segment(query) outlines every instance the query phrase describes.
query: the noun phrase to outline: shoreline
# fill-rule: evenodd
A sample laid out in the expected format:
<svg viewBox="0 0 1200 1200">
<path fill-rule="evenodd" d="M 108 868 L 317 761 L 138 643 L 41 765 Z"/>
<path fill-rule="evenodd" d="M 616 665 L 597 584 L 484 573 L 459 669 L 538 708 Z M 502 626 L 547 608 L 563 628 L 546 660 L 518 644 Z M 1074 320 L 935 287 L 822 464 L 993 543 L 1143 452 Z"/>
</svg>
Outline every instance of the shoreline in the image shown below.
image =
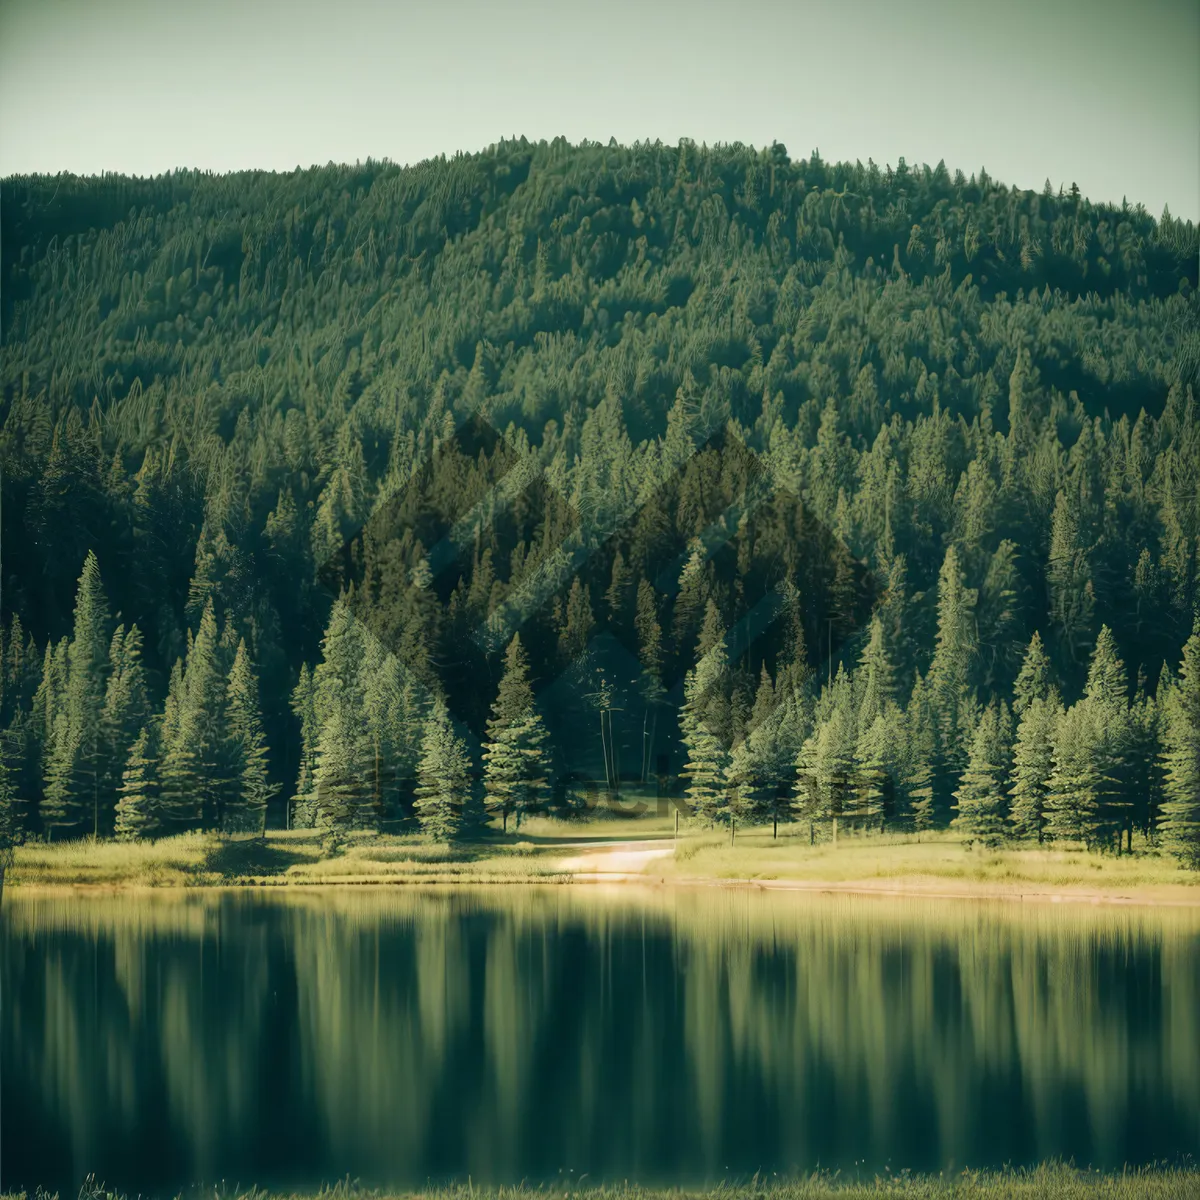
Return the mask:
<svg viewBox="0 0 1200 1200">
<path fill-rule="evenodd" d="M 404 877 L 370 876 L 332 878 L 266 879 L 156 884 L 127 881 L 92 882 L 78 881 L 16 883 L 5 881 L 5 893 L 32 896 L 156 895 L 222 891 L 243 892 L 345 889 L 541 887 L 629 885 L 657 890 L 720 888 L 730 890 L 963 902 L 1002 901 L 1006 903 L 1164 908 L 1200 908 L 1200 888 L 1177 885 L 1137 888 L 1039 890 L 1031 887 L 1005 890 L 982 883 L 975 887 L 949 886 L 902 886 L 874 885 L 866 881 L 845 881 L 677 876 L 599 870 L 538 876 L 500 876 L 490 879 L 463 879 L 450 875 Z"/>
<path fill-rule="evenodd" d="M 733 847 L 709 835 L 671 837 L 659 830 L 644 830 L 650 836 L 613 837 L 608 830 L 581 839 L 579 831 L 548 828 L 517 842 L 449 846 L 384 835 L 357 840 L 333 858 L 323 857 L 318 840 L 305 833 L 269 834 L 266 839 L 234 839 L 208 834 L 190 834 L 143 844 L 74 842 L 52 847 L 35 844 L 21 849 L 4 879 L 4 891 L 20 894 L 90 895 L 224 889 L 557 886 L 604 885 L 662 890 L 719 888 L 748 891 L 951 901 L 1001 900 L 1029 905 L 1107 905 L 1148 908 L 1200 908 L 1200 872 L 1181 871 L 1156 855 L 1105 858 L 1064 847 L 1029 847 L 981 852 L 952 839 L 921 842 L 871 837 L 818 847 L 753 834 Z"/>
</svg>

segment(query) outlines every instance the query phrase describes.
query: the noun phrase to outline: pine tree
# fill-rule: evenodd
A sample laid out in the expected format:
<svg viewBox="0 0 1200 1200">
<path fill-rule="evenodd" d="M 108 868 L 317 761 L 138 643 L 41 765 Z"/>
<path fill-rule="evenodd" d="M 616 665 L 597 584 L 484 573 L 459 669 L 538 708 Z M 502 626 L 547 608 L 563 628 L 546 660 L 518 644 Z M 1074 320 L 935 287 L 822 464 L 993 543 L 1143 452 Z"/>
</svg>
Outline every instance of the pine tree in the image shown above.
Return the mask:
<svg viewBox="0 0 1200 1200">
<path fill-rule="evenodd" d="M 1082 841 L 1089 849 L 1099 843 L 1102 827 L 1101 805 L 1111 781 L 1105 778 L 1098 765 L 1096 753 L 1097 737 L 1095 709 L 1084 700 L 1067 710 L 1057 722 L 1052 748 L 1053 767 L 1047 786 L 1045 833 L 1050 839 Z"/>
<path fill-rule="evenodd" d="M 153 731 L 148 724 L 139 733 L 130 752 L 119 787 L 115 815 L 115 835 L 118 840 L 130 841 L 153 837 L 159 830 L 157 767 Z"/>
<path fill-rule="evenodd" d="M 1185 645 L 1179 679 L 1169 690 L 1165 699 L 1165 722 L 1163 759 L 1165 770 L 1165 799 L 1158 822 L 1158 832 L 1163 848 L 1190 869 L 1200 869 L 1200 622 Z"/>
<path fill-rule="evenodd" d="M 1044 837 L 1050 778 L 1053 770 L 1053 749 L 1056 730 L 1063 714 L 1056 693 L 1043 696 L 1036 694 L 1024 701 L 1014 747 L 1012 781 L 1010 788 L 1010 818 L 1014 834 L 1019 837 L 1036 837 L 1040 843 Z"/>
<path fill-rule="evenodd" d="M 422 832 L 436 841 L 449 842 L 478 826 L 480 814 L 473 813 L 470 761 L 465 744 L 455 733 L 444 701 L 439 697 L 434 703 L 423 738 L 416 793 L 416 810 Z M 520 658 L 520 643 L 515 638 L 509 649 L 508 661 Z M 518 653 L 511 653 L 515 645 Z"/>
<path fill-rule="evenodd" d="M 535 811 L 546 793 L 548 769 L 545 747 L 547 733 L 537 708 L 528 675 L 528 661 L 519 636 L 515 634 L 505 653 L 504 671 L 487 726 L 488 740 L 483 752 L 485 803 L 501 815 L 505 831 L 509 815 L 515 812 L 518 829 L 523 816 Z"/>
<path fill-rule="evenodd" d="M 928 676 L 929 694 L 937 731 L 937 761 L 935 775 L 935 797 L 939 786 L 943 795 L 952 792 L 965 765 L 965 757 L 973 735 L 978 706 L 971 685 L 971 667 L 975 649 L 973 617 L 973 595 L 965 588 L 955 549 L 952 545 L 946 552 L 938 583 L 938 623 L 935 652 Z"/>
<path fill-rule="evenodd" d="M 857 739 L 851 682 L 842 665 L 833 683 L 824 689 L 818 702 L 812 731 L 799 751 L 797 763 L 800 814 L 810 821 L 829 820 L 835 841 L 839 823 L 844 813 L 852 807 L 854 755 Z"/>
<path fill-rule="evenodd" d="M 335 850 L 345 834 L 363 824 L 363 813 L 371 808 L 370 768 L 371 762 L 368 744 L 362 736 L 358 721 L 352 720 L 340 705 L 332 707 L 322 723 L 317 746 L 314 782 L 316 827 L 323 832 L 327 851 Z"/>
<path fill-rule="evenodd" d="M 1115 835 L 1119 852 L 1122 837 L 1132 832 L 1135 803 L 1134 794 L 1145 781 L 1135 781 L 1131 776 L 1129 758 L 1131 731 L 1128 678 L 1110 629 L 1105 624 L 1101 629 L 1092 655 L 1083 703 L 1091 706 L 1093 725 L 1096 735 L 1093 751 L 1100 776 L 1105 782 L 1098 815 L 1105 839 L 1110 842 Z"/>
<path fill-rule="evenodd" d="M 244 640 L 240 639 L 228 682 L 226 696 L 226 732 L 229 760 L 229 776 L 233 783 L 231 801 L 225 806 L 223 829 L 265 833 L 267 803 L 274 790 L 268 777 L 268 752 L 259 708 L 258 689 Z"/>
<path fill-rule="evenodd" d="M 51 827 L 78 830 L 86 826 L 94 833 L 99 833 L 100 797 L 104 768 L 101 728 L 107 678 L 110 641 L 107 604 L 95 554 L 89 551 L 78 583 L 74 617 L 74 632 L 68 648 L 65 690 L 61 709 L 55 716 L 53 756 L 47 774 L 43 821 Z"/>
<path fill-rule="evenodd" d="M 856 681 L 861 680 L 858 691 L 859 696 L 858 719 L 860 731 L 864 732 L 871 728 L 877 718 L 882 715 L 894 698 L 895 688 L 894 671 L 884 639 L 884 626 L 877 613 L 871 618 L 869 638 L 860 658 Z"/>
<path fill-rule="evenodd" d="M 722 821 L 728 818 L 727 778 L 729 766 L 729 747 L 725 739 L 726 699 L 723 692 L 727 671 L 727 657 L 723 631 L 719 631 L 710 648 L 685 677 L 684 690 L 685 700 L 680 715 L 681 732 L 687 758 L 681 775 L 688 781 L 686 793 L 694 815 L 710 822 Z M 710 610 L 716 612 L 710 600 Z"/>
<path fill-rule="evenodd" d="M 225 732 L 225 700 L 226 682 L 220 661 L 220 648 L 214 607 L 211 596 L 205 607 L 198 630 L 189 647 L 178 690 L 174 700 L 169 728 L 165 726 L 161 772 L 161 810 L 165 830 L 175 832 L 196 828 L 222 828 L 225 808 L 231 790 Z"/>
<path fill-rule="evenodd" d="M 919 834 L 932 827 L 934 819 L 932 778 L 936 753 L 936 726 L 927 682 L 918 672 L 902 719 L 900 736 L 901 756 L 899 771 L 899 806 L 902 818 Z"/>
<path fill-rule="evenodd" d="M 1005 820 L 1006 758 L 1007 754 L 1005 732 L 1006 718 L 997 702 L 993 701 L 981 714 L 972 740 L 968 764 L 955 794 L 957 815 L 951 824 L 965 834 L 969 843 L 976 840 L 989 847 L 999 845 L 1006 833 Z"/>
<path fill-rule="evenodd" d="M 1026 651 L 1023 662 L 1014 685 L 1014 699 L 1013 710 L 1018 718 L 1022 716 L 1034 699 L 1045 699 L 1049 697 L 1052 686 L 1052 680 L 1049 660 L 1045 652 L 1040 634 L 1035 631 Z"/>
<path fill-rule="evenodd" d="M 328 830 L 335 841 L 347 830 L 372 824 L 377 820 L 372 782 L 374 762 L 367 720 L 363 665 L 367 658 L 364 631 L 345 596 L 334 603 L 322 645 L 322 660 L 313 674 L 315 720 L 318 728 L 313 776 L 317 825 Z"/>
<path fill-rule="evenodd" d="M 738 821 L 771 820 L 774 837 L 778 835 L 778 822 L 791 820 L 794 815 L 793 788 L 798 747 L 794 739 L 799 730 L 799 718 L 794 709 L 794 699 L 790 694 L 777 695 L 774 683 L 764 662 L 750 717 L 746 735 L 735 747 L 730 757 L 727 780 L 731 809 Z"/>
<path fill-rule="evenodd" d="M 371 785 L 374 822 L 379 826 L 394 808 L 397 782 L 395 767 L 399 737 L 398 722 L 402 714 L 403 698 L 403 682 L 400 664 L 394 654 L 387 653 L 378 638 L 366 638 L 366 655 L 363 665 L 364 712 L 371 759 Z"/>
<path fill-rule="evenodd" d="M 857 794 L 857 813 L 860 819 L 873 826 L 877 823 L 881 829 L 895 808 L 895 783 L 898 755 L 899 711 L 891 704 L 877 712 L 870 724 L 861 730 L 856 743 L 854 759 L 855 782 Z"/>
<path fill-rule="evenodd" d="M 142 634 L 135 624 L 127 632 L 121 624 L 114 633 L 110 647 L 108 684 L 101 718 L 103 755 L 101 831 L 106 833 L 112 830 L 112 805 L 133 743 L 150 718 L 150 709 L 142 657 Z"/>
<path fill-rule="evenodd" d="M 295 790 L 291 801 L 289 818 L 286 823 L 288 827 L 311 828 L 315 821 L 315 774 L 319 726 L 316 716 L 316 696 L 313 675 L 306 663 L 301 666 L 298 683 L 291 693 L 290 708 L 300 724 L 300 760 Z"/>
<path fill-rule="evenodd" d="M 1046 578 L 1049 591 L 1051 619 L 1059 634 L 1066 658 L 1071 663 L 1081 658 L 1081 649 L 1090 638 L 1094 607 L 1094 594 L 1089 561 L 1080 533 L 1078 516 L 1066 493 L 1061 491 L 1057 494 L 1053 516 Z"/>
</svg>

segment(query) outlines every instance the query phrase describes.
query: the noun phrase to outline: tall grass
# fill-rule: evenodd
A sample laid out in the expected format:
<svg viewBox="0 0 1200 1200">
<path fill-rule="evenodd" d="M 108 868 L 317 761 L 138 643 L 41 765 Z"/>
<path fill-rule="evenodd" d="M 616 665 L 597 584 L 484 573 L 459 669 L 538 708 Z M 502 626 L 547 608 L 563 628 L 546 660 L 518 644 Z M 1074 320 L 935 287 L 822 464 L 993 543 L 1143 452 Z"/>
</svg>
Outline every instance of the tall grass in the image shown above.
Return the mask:
<svg viewBox="0 0 1200 1200">
<path fill-rule="evenodd" d="M 867 1179 L 851 1179 L 822 1172 L 790 1180 L 754 1178 L 744 1182 L 725 1182 L 706 1188 L 649 1188 L 633 1185 L 579 1187 L 575 1182 L 536 1187 L 482 1188 L 469 1183 L 409 1192 L 370 1190 L 348 1180 L 307 1193 L 272 1193 L 259 1188 L 197 1187 L 192 1197 L 182 1193 L 178 1200 L 547 1200 L 556 1196 L 566 1200 L 724 1200 L 926 1200 L 1087 1200 L 1193 1200 L 1200 1192 L 1200 1171 L 1193 1165 L 1137 1168 L 1117 1174 L 1081 1170 L 1057 1162 L 1031 1168 L 935 1175 L 888 1174 Z M 123 1194 L 109 1190 L 90 1177 L 79 1191 L 79 1200 L 128 1200 Z M 23 1192 L 0 1195 L 0 1200 L 59 1200 L 59 1196 L 38 1189 L 31 1197 Z"/>
<path fill-rule="evenodd" d="M 589 850 L 586 842 L 655 839 L 671 831 L 666 820 L 651 818 L 580 823 L 537 818 L 524 824 L 520 833 L 464 845 L 436 845 L 418 836 L 350 834 L 336 854 L 326 858 L 316 831 L 271 832 L 265 839 L 193 833 L 148 842 L 122 843 L 85 840 L 20 846 L 5 881 L 10 885 L 75 885 L 181 887 L 252 884 L 548 882 L 575 878 L 580 853 L 588 855 L 588 869 L 631 871 L 627 857 L 606 868 L 603 845 Z M 732 846 L 728 834 L 693 826 L 681 832 L 674 854 L 633 865 L 652 878 L 682 881 L 772 881 L 986 895 L 1065 893 L 1133 893 L 1144 900 L 1200 901 L 1200 872 L 1188 871 L 1148 849 L 1132 855 L 1098 854 L 1067 846 L 972 848 L 953 835 L 861 834 L 810 845 L 806 827 L 786 827 L 776 840 L 768 829 L 739 830 Z"/>
</svg>

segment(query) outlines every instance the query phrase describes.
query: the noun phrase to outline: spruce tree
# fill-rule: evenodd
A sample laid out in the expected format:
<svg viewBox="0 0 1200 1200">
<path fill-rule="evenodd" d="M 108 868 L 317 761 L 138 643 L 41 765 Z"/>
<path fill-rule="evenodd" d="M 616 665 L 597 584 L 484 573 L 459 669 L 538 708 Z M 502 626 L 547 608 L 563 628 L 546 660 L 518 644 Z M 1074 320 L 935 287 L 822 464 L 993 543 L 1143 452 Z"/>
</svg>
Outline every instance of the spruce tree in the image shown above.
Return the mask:
<svg viewBox="0 0 1200 1200">
<path fill-rule="evenodd" d="M 1040 843 L 1044 838 L 1050 778 L 1053 770 L 1053 751 L 1055 732 L 1062 717 L 1062 709 L 1055 694 L 1026 699 L 1018 726 L 1013 755 L 1013 769 L 1010 790 L 1010 818 L 1013 832 L 1017 837 L 1036 838 Z"/>
<path fill-rule="evenodd" d="M 47 776 L 44 821 L 58 829 L 99 831 L 101 794 L 104 772 L 102 722 L 110 643 L 108 608 L 95 554 L 89 551 L 77 587 L 73 634 L 68 648 L 65 691 L 60 712 L 56 714 L 53 755 Z"/>
<path fill-rule="evenodd" d="M 334 706 L 323 721 L 318 740 L 314 782 L 316 827 L 324 833 L 327 850 L 335 850 L 346 833 L 364 824 L 364 813 L 370 811 L 372 798 L 370 779 L 371 761 L 368 744 L 362 736 L 359 722 L 349 717 L 340 706 Z"/>
<path fill-rule="evenodd" d="M 857 738 L 854 757 L 855 786 L 857 794 L 857 816 L 871 826 L 878 825 L 881 829 L 894 810 L 898 751 L 899 711 L 890 703 L 886 708 L 879 710 L 869 725 L 862 729 Z"/>
<path fill-rule="evenodd" d="M 973 734 L 978 708 L 971 685 L 971 669 L 975 648 L 973 616 L 973 595 L 965 587 L 955 548 L 951 546 L 946 552 L 938 583 L 938 621 L 935 652 L 928 676 L 930 695 L 937 731 L 937 766 L 934 786 L 945 796 L 956 787 Z"/>
<path fill-rule="evenodd" d="M 226 681 L 220 660 L 221 655 L 214 607 L 211 596 L 205 606 L 198 630 L 189 648 L 168 732 L 165 728 L 161 778 L 163 824 L 171 833 L 195 828 L 221 828 L 230 787 L 225 729 L 225 701 Z"/>
<path fill-rule="evenodd" d="M 548 767 L 545 745 L 548 735 L 536 705 L 528 673 L 528 661 L 519 635 L 514 635 L 505 653 L 503 674 L 487 725 L 487 742 L 483 750 L 485 803 L 493 811 L 499 813 L 506 831 L 509 814 L 515 814 L 518 828 L 523 817 L 537 809 L 546 794 Z"/>
<path fill-rule="evenodd" d="M 435 701 L 425 728 L 416 789 L 416 811 L 422 832 L 437 842 L 448 842 L 479 827 L 479 815 L 473 812 L 470 760 L 464 741 L 455 734 L 445 702 L 439 697 Z M 520 660 L 519 643 L 515 638 L 509 649 L 517 646 L 518 654 L 506 656 L 508 661 Z"/>
<path fill-rule="evenodd" d="M 900 771 L 900 787 L 903 816 L 919 835 L 934 825 L 934 808 L 932 778 L 935 765 L 937 738 L 936 723 L 927 683 L 918 672 L 904 715 L 902 726 L 902 759 Z"/>
<path fill-rule="evenodd" d="M 339 837 L 348 829 L 375 824 L 378 815 L 374 805 L 373 772 L 374 762 L 367 719 L 363 665 L 367 657 L 364 631 L 345 596 L 334 603 L 322 645 L 322 660 L 314 672 L 314 714 L 318 729 L 313 777 L 316 795 L 315 806 L 317 824 Z"/>
<path fill-rule="evenodd" d="M 1129 758 L 1132 734 L 1127 675 L 1110 628 L 1105 624 L 1101 628 L 1091 660 L 1083 702 L 1092 708 L 1093 727 L 1096 734 L 1093 751 L 1100 776 L 1105 782 L 1098 815 L 1106 842 L 1116 838 L 1119 851 L 1122 838 L 1132 831 L 1135 806 L 1135 792 L 1146 783 L 1132 779 Z"/>
<path fill-rule="evenodd" d="M 872 727 L 877 717 L 881 716 L 893 700 L 895 691 L 894 671 L 884 639 L 884 626 L 877 613 L 872 618 L 869 629 L 869 637 L 860 659 L 856 678 L 858 699 L 858 719 L 860 731 L 864 733 Z"/>
<path fill-rule="evenodd" d="M 159 830 L 157 765 L 153 731 L 148 724 L 139 733 L 129 754 L 119 787 L 115 815 L 115 834 L 118 840 L 130 841 L 154 837 Z"/>
<path fill-rule="evenodd" d="M 1045 652 L 1040 633 L 1035 632 L 1026 651 L 1021 667 L 1014 685 L 1014 696 L 1013 711 L 1019 719 L 1034 700 L 1048 698 L 1053 687 L 1049 660 Z"/>
<path fill-rule="evenodd" d="M 727 658 L 723 630 L 713 633 L 712 645 L 685 677 L 683 707 L 680 714 L 681 732 L 686 754 L 685 766 L 681 774 L 688 782 L 686 794 L 694 815 L 709 822 L 724 821 L 728 815 L 727 777 L 729 765 L 729 745 L 724 739 L 727 702 L 723 691 L 727 673 Z M 716 612 L 710 600 L 710 610 Z"/>
<path fill-rule="evenodd" d="M 857 739 L 851 680 L 841 665 L 833 684 L 824 689 L 818 702 L 812 731 L 799 752 L 797 763 L 801 814 L 810 821 L 825 820 L 830 822 L 832 836 L 836 839 L 839 823 L 845 813 L 853 810 L 854 779 L 854 755 Z"/>
<path fill-rule="evenodd" d="M 1200 621 L 1185 645 L 1179 679 L 1168 691 L 1164 704 L 1165 718 L 1163 760 L 1165 771 L 1165 797 L 1158 823 L 1158 832 L 1162 847 L 1190 869 L 1200 869 Z"/>
<path fill-rule="evenodd" d="M 1052 520 L 1049 553 L 1046 572 L 1051 620 L 1058 632 L 1067 662 L 1077 662 L 1091 634 L 1095 600 L 1089 558 L 1082 540 L 1076 508 L 1065 491 L 1057 493 Z"/>
<path fill-rule="evenodd" d="M 110 648 L 109 677 L 101 719 L 102 728 L 103 762 L 101 832 L 107 833 L 112 830 L 112 813 L 116 793 L 133 743 L 150 718 L 150 709 L 142 657 L 142 634 L 135 624 L 127 632 L 122 624 L 114 633 Z"/>
<path fill-rule="evenodd" d="M 297 779 L 286 824 L 288 828 L 311 828 L 315 819 L 315 773 L 319 727 L 316 716 L 315 693 L 313 675 L 307 663 L 301 665 L 297 684 L 290 695 L 290 708 L 300 724 L 300 760 Z"/>
<path fill-rule="evenodd" d="M 957 814 L 951 825 L 965 834 L 968 843 L 977 840 L 990 848 L 1000 844 L 1006 832 L 1005 790 L 1007 783 L 1006 775 L 1005 716 L 997 702 L 993 701 L 981 714 L 972 740 L 968 764 L 955 794 Z"/>
<path fill-rule="evenodd" d="M 229 761 L 228 772 L 232 781 L 231 802 L 225 808 L 223 829 L 265 833 L 267 803 L 274 790 L 269 780 L 267 747 L 259 708 L 258 689 L 244 640 L 240 639 L 229 677 L 226 696 L 226 733 Z"/>
<path fill-rule="evenodd" d="M 1082 700 L 1063 713 L 1056 725 L 1052 748 L 1053 767 L 1047 786 L 1045 833 L 1050 839 L 1082 841 L 1089 849 L 1099 843 L 1103 827 L 1102 804 L 1112 781 L 1102 774 L 1096 751 L 1098 740 L 1094 707 Z"/>
</svg>

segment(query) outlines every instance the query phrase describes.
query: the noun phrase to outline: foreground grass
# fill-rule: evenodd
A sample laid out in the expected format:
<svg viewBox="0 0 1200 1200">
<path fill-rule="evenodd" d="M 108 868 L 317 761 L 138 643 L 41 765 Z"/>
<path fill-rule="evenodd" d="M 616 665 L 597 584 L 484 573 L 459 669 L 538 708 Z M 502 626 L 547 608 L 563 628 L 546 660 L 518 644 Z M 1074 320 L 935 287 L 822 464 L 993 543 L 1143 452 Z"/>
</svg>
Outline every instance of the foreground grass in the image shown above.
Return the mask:
<svg viewBox="0 0 1200 1200">
<path fill-rule="evenodd" d="M 1093 895 L 1200 904 L 1200 872 L 1188 872 L 1146 847 L 1132 855 L 1096 854 L 1080 849 L 1030 846 L 991 850 L 967 846 L 956 836 L 843 835 L 836 844 L 810 845 L 807 828 L 787 827 L 776 840 L 769 829 L 739 830 L 735 843 L 706 829 L 685 829 L 676 843 L 666 820 L 652 817 L 639 820 L 602 820 L 580 823 L 538 818 L 506 836 L 495 830 L 487 839 L 468 845 L 439 846 L 415 836 L 353 835 L 334 856 L 324 857 L 319 836 L 309 830 L 269 833 L 265 839 L 194 833 L 142 843 L 76 841 L 55 844 L 33 843 L 20 847 L 5 881 L 11 886 L 90 885 L 124 887 L 191 887 L 245 885 L 568 882 L 587 877 L 636 877 L 682 883 L 749 881 L 766 885 L 900 890 L 926 894 L 1025 895 Z"/>
<path fill-rule="evenodd" d="M 558 1186 L 487 1189 L 468 1185 L 406 1193 L 370 1191 L 346 1182 L 311 1193 L 271 1193 L 255 1188 L 247 1190 L 208 1189 L 202 1194 L 215 1200 L 538 1200 L 561 1195 L 567 1200 L 741 1200 L 855 1200 L 859 1197 L 875 1200 L 897 1197 L 913 1200 L 948 1197 L 994 1200 L 1074 1200 L 1092 1196 L 1108 1200 L 1180 1200 L 1200 1196 L 1200 1172 L 1194 1167 L 1139 1168 L 1118 1174 L 1078 1170 L 1061 1164 L 1048 1164 L 1029 1169 L 982 1172 L 967 1171 L 956 1175 L 887 1175 L 864 1181 L 823 1174 L 787 1181 L 753 1179 L 747 1183 L 723 1183 L 711 1188 L 649 1189 L 635 1186 L 597 1187 Z M 78 1200 L 127 1200 L 89 1179 L 80 1191 Z M 32 1200 L 24 1192 L 0 1196 L 0 1200 Z M 39 1189 L 35 1200 L 58 1200 Z"/>
<path fill-rule="evenodd" d="M 1146 851 L 1132 855 L 1090 853 L 1082 849 L 1032 846 L 991 850 L 966 846 L 959 837 L 934 835 L 919 842 L 911 835 L 875 835 L 842 837 L 837 844 L 807 845 L 807 834 L 790 834 L 773 840 L 769 832 L 754 831 L 738 836 L 732 847 L 727 836 L 700 833 L 681 840 L 674 856 L 654 869 L 673 878 L 737 879 L 907 885 L 938 884 L 999 892 L 1014 890 L 1120 890 L 1200 887 L 1200 873 L 1183 870 L 1171 858 Z"/>
</svg>

